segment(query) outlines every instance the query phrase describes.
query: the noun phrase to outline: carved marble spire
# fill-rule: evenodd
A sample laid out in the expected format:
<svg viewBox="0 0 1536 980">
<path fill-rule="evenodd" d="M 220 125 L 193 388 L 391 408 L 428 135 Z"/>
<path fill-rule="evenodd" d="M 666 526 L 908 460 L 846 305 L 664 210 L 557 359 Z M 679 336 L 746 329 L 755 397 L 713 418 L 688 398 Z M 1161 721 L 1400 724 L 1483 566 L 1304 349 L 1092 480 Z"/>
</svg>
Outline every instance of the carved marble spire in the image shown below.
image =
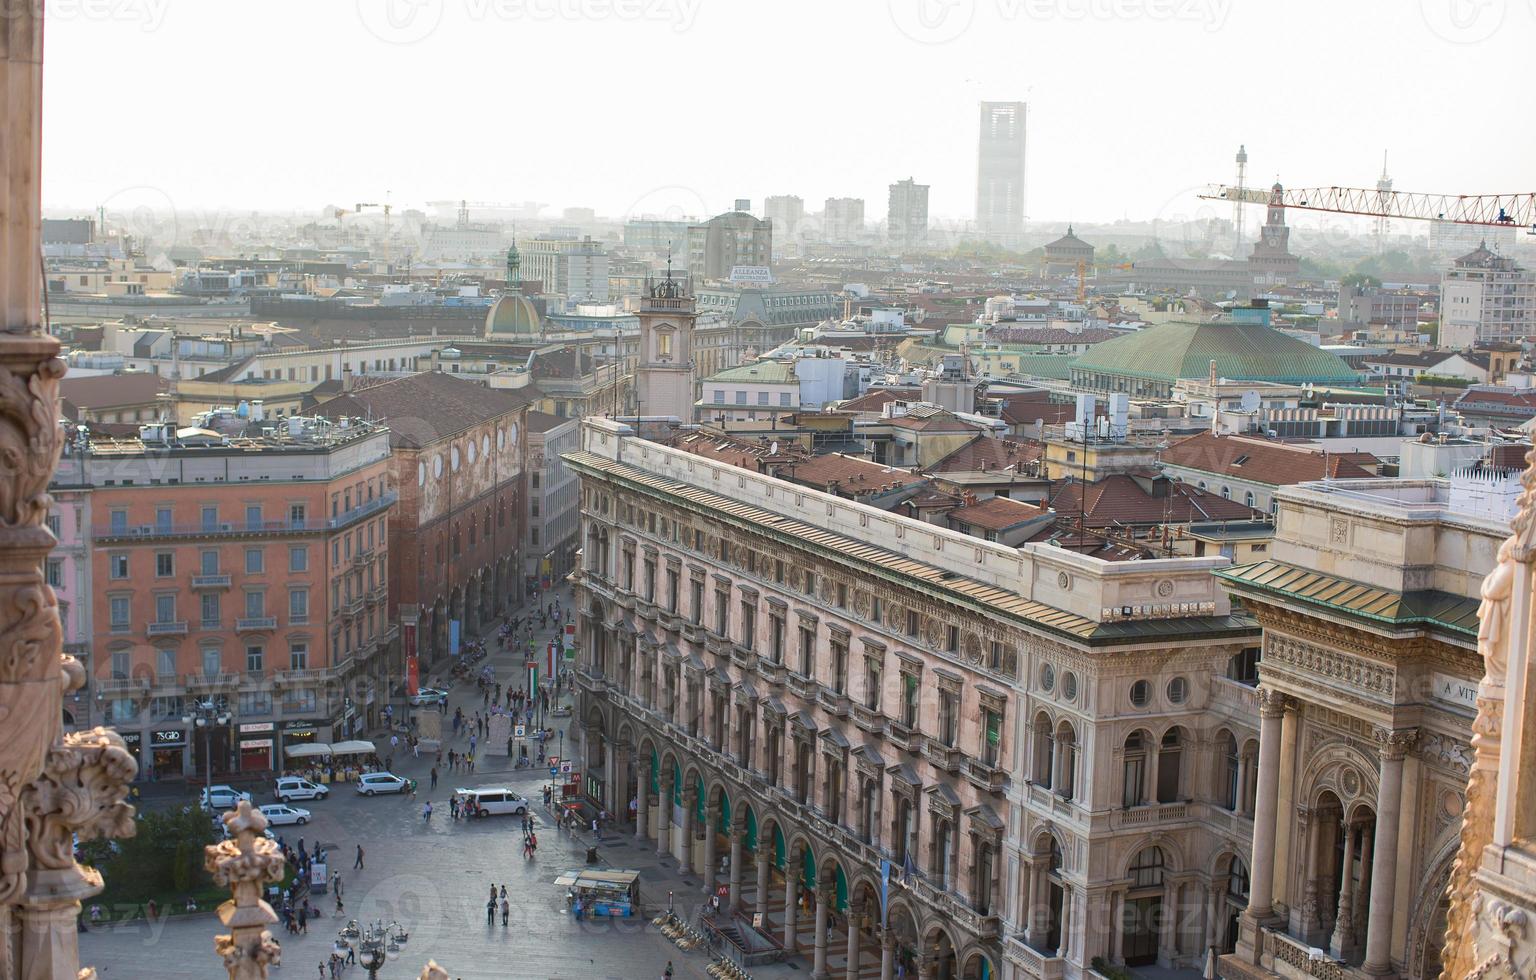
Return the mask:
<svg viewBox="0 0 1536 980">
<path fill-rule="evenodd" d="M 1478 641 L 1486 672 L 1479 686 L 1472 742 L 1474 758 L 1470 769 L 1459 852 L 1451 874 L 1442 976 L 1451 980 L 1496 973 L 1532 966 L 1530 943 L 1521 944 L 1536 893 L 1536 879 L 1525 881 L 1526 911 L 1509 901 L 1510 889 L 1499 887 L 1502 898 L 1485 894 L 1484 851 L 1509 841 L 1494 841 L 1499 810 L 1508 816 L 1523 796 L 1527 810 L 1536 787 L 1520 781 L 1518 760 L 1503 758 L 1506 736 L 1528 753 L 1535 737 L 1536 712 L 1524 710 L 1535 702 L 1530 697 L 1530 631 L 1533 596 L 1532 560 L 1536 552 L 1536 454 L 1527 455 L 1518 512 L 1512 522 L 1512 534 L 1500 547 L 1497 566 L 1482 583 Z M 1515 779 L 1501 779 L 1501 769 Z"/>
<path fill-rule="evenodd" d="M 265 927 L 278 920 L 277 916 L 262 897 L 265 884 L 282 880 L 285 862 L 276 842 L 265 838 L 266 818 L 246 800 L 241 800 L 236 809 L 222 817 L 230 837 L 206 848 L 205 865 L 218 884 L 230 886 L 233 897 L 219 906 L 216 914 L 231 933 L 215 936 L 215 949 L 223 959 L 231 980 L 265 980 L 269 966 L 280 963 L 280 946 Z"/>
</svg>

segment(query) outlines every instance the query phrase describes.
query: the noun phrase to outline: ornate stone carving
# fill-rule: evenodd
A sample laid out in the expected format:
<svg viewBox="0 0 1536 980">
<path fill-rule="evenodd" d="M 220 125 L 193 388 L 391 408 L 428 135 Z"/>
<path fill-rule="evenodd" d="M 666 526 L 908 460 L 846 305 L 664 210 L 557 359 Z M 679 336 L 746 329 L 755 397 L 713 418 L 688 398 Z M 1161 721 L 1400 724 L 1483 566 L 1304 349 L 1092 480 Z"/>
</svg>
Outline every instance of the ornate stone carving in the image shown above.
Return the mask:
<svg viewBox="0 0 1536 980">
<path fill-rule="evenodd" d="M 1418 744 L 1418 754 L 1425 761 L 1457 772 L 1464 776 L 1468 773 L 1473 762 L 1474 754 L 1470 746 L 1453 737 L 1432 733 L 1422 735 Z"/>
<path fill-rule="evenodd" d="M 1374 728 L 1373 735 L 1382 758 L 1390 760 L 1402 760 L 1418 738 L 1418 729 L 1409 729 L 1395 730 L 1383 728 Z"/>
<path fill-rule="evenodd" d="M 280 945 L 265 927 L 278 919 L 261 895 L 266 883 L 281 880 L 285 862 L 276 844 L 263 835 L 267 822 L 264 816 L 247 801 L 241 801 L 236 809 L 222 818 L 231 838 L 206 848 L 205 865 L 219 885 L 230 886 L 233 897 L 219 906 L 218 917 L 231 933 L 215 936 L 215 949 L 222 958 L 231 980 L 265 980 L 268 967 L 280 963 Z"/>
<path fill-rule="evenodd" d="M 1272 717 L 1283 715 L 1284 711 L 1295 703 L 1289 695 L 1269 687 L 1259 687 L 1257 694 L 1261 715 Z"/>
<path fill-rule="evenodd" d="M 1264 660 L 1343 686 L 1379 696 L 1390 701 L 1395 691 L 1395 672 L 1391 667 L 1348 654 L 1318 646 L 1288 636 L 1272 635 L 1267 638 Z"/>
</svg>

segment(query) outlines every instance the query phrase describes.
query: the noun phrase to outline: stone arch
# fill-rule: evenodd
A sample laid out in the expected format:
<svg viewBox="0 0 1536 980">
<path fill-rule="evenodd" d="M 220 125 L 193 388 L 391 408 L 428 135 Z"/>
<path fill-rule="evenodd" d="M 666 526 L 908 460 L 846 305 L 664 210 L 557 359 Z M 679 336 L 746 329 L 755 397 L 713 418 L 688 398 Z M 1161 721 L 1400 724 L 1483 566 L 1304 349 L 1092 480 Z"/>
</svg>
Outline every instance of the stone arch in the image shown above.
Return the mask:
<svg viewBox="0 0 1536 980">
<path fill-rule="evenodd" d="M 1137 856 L 1147 849 L 1153 847 L 1161 848 L 1166 874 L 1180 874 L 1188 865 L 1185 855 L 1176 840 L 1163 833 L 1154 833 L 1137 839 L 1121 858 L 1121 877 L 1129 877 L 1131 866 L 1135 863 Z"/>
<path fill-rule="evenodd" d="M 905 967 L 905 976 L 917 976 L 917 957 L 921 951 L 921 934 L 919 928 L 919 918 L 907 898 L 894 894 L 890 899 L 890 907 L 887 917 L 887 926 L 895 940 L 894 956 L 897 962 Z"/>
<path fill-rule="evenodd" d="M 1445 940 L 1445 917 L 1449 902 L 1448 888 L 1451 870 L 1460 844 L 1460 823 L 1453 820 L 1441 835 L 1426 864 L 1427 870 L 1410 913 L 1407 935 L 1407 976 L 1419 980 L 1433 980 L 1441 975 L 1442 967 L 1441 956 Z"/>
<path fill-rule="evenodd" d="M 957 976 L 962 980 L 980 980 L 984 977 L 995 978 L 998 974 L 992 953 L 979 943 L 971 942 L 958 954 L 956 962 L 960 964 L 960 970 Z"/>
<path fill-rule="evenodd" d="M 953 978 L 957 976 L 958 951 L 947 917 L 935 914 L 924 925 L 922 948 L 923 955 L 931 964 L 932 976 L 940 978 Z"/>
<path fill-rule="evenodd" d="M 1302 789 L 1297 798 L 1315 807 L 1324 792 L 1331 792 L 1347 810 L 1349 802 L 1357 800 L 1375 801 L 1378 797 L 1379 762 L 1360 749 L 1341 741 L 1335 741 L 1310 754 L 1298 782 Z"/>
</svg>

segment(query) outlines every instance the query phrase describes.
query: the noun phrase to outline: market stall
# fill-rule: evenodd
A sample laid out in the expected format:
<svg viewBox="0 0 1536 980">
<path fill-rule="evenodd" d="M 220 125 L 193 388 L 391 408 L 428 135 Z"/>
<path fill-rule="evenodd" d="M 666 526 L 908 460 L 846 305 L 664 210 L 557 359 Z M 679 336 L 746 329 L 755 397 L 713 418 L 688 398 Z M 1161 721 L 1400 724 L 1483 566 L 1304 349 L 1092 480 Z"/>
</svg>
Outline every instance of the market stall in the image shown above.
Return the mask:
<svg viewBox="0 0 1536 980">
<path fill-rule="evenodd" d="M 555 885 L 567 887 L 567 902 L 573 916 L 580 918 L 630 917 L 636 914 L 639 904 L 639 871 L 623 869 L 595 870 L 594 869 L 569 870 L 555 879 Z"/>
</svg>

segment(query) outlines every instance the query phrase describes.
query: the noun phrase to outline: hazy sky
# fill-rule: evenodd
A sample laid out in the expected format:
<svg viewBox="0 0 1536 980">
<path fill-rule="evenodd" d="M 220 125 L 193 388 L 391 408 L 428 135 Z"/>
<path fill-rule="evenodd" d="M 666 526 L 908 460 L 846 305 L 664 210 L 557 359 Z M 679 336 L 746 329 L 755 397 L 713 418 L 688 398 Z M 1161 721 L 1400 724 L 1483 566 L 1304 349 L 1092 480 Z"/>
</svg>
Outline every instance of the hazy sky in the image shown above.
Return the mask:
<svg viewBox="0 0 1536 980">
<path fill-rule="evenodd" d="M 601 214 L 725 211 L 733 198 L 798 193 L 814 211 L 827 195 L 865 197 L 868 217 L 884 219 L 887 183 L 910 175 L 929 185 L 934 215 L 972 216 L 978 99 L 1029 101 L 1028 212 L 1033 220 L 1173 217 L 1193 210 L 1192 188 L 1232 177 L 1236 145 L 1246 142 L 1254 181 L 1371 186 L 1388 148 L 1397 189 L 1466 193 L 1531 191 L 1536 154 L 1530 60 L 1536 29 L 1536 0 L 400 0 L 48 0 L 44 188 L 48 207 L 221 206 L 313 211 L 326 204 L 392 200 L 398 208 L 446 198 L 595 207 Z"/>
</svg>

